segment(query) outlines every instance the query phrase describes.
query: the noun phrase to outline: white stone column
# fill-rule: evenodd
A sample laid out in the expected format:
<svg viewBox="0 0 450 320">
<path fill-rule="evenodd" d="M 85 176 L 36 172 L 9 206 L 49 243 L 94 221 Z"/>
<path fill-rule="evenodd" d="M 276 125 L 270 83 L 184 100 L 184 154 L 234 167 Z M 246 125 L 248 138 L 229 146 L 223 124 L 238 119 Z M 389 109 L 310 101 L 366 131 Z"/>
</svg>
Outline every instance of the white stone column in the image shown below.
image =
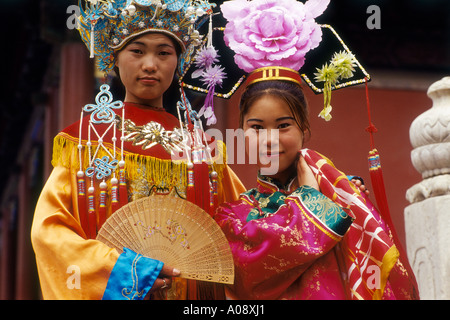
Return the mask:
<svg viewBox="0 0 450 320">
<path fill-rule="evenodd" d="M 417 279 L 421 299 L 450 299 L 450 77 L 446 77 L 430 85 L 428 95 L 433 101 L 432 108 L 417 117 L 413 122 L 410 128 L 410 137 L 413 148 L 411 155 L 413 165 L 422 175 L 423 180 L 407 190 L 406 198 L 411 203 L 405 210 L 405 224 L 407 251 L 409 260 Z"/>
</svg>

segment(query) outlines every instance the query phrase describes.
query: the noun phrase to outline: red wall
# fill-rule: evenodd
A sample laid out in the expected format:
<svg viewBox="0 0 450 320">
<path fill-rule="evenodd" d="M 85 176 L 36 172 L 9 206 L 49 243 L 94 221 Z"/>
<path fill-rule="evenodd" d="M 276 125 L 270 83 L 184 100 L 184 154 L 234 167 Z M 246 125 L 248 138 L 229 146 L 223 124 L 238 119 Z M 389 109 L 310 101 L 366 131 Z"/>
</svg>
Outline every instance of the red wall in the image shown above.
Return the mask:
<svg viewBox="0 0 450 320">
<path fill-rule="evenodd" d="M 424 91 L 391 90 L 383 89 L 371 89 L 369 83 L 369 95 L 372 114 L 372 121 L 378 130 L 374 137 L 375 145 L 380 154 L 383 173 L 392 219 L 401 240 L 405 246 L 404 215 L 404 208 L 410 204 L 405 197 L 407 189 L 421 180 L 421 176 L 413 167 L 410 158 L 410 153 L 412 149 L 409 138 L 409 129 L 412 122 L 417 116 L 431 107 L 432 103 Z M 331 122 L 326 122 L 322 119 L 317 117 L 323 106 L 323 95 L 316 96 L 309 90 L 305 90 L 310 106 L 310 116 L 312 136 L 306 147 L 314 149 L 330 158 L 338 168 L 346 173 L 362 176 L 365 180 L 367 187 L 372 190 L 368 168 L 367 156 L 370 149 L 370 142 L 369 135 L 365 130 L 369 123 L 367 110 L 365 88 L 361 86 L 335 91 L 332 96 L 333 116 Z M 218 111 L 222 114 L 226 112 L 226 119 L 221 125 L 225 128 L 236 128 L 238 124 L 238 109 L 237 104 L 239 97 L 239 92 L 224 106 L 226 111 Z M 232 168 L 238 175 L 247 188 L 254 187 L 256 169 L 247 165 L 232 164 Z M 370 197 L 375 204 L 373 193 Z"/>
</svg>

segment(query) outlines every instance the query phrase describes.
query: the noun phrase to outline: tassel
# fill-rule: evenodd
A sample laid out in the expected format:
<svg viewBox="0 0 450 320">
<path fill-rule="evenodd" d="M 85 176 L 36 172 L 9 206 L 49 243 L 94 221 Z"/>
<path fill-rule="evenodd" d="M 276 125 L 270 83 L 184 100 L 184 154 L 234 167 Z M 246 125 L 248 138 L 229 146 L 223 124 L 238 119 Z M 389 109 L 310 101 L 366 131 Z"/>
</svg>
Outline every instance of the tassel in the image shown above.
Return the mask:
<svg viewBox="0 0 450 320">
<path fill-rule="evenodd" d="M 202 281 L 188 280 L 187 285 L 187 300 L 226 300 L 225 290 L 225 286 L 222 284 L 207 282 Z"/>
<path fill-rule="evenodd" d="M 210 202 L 210 215 L 213 216 L 218 206 L 218 180 L 217 182 L 218 175 L 216 171 L 212 171 L 210 175 L 211 179 Z"/>
<path fill-rule="evenodd" d="M 117 178 L 113 177 L 111 180 L 111 213 L 113 213 L 119 209 L 120 208 L 119 203 L 119 196 L 118 183 L 119 183 Z"/>
<path fill-rule="evenodd" d="M 102 181 L 100 184 L 100 194 L 99 213 L 99 230 L 103 224 L 106 220 L 106 198 L 107 186 L 106 182 Z"/>
<path fill-rule="evenodd" d="M 402 258 L 402 263 L 409 275 L 414 275 L 414 274 L 408 260 L 406 251 L 403 247 L 396 232 L 392 221 L 387 198 L 386 193 L 382 169 L 381 166 L 380 156 L 375 146 L 373 134 L 377 132 L 377 129 L 372 122 L 368 87 L 368 79 L 366 78 L 365 86 L 366 88 L 366 99 L 368 114 L 369 126 L 366 130 L 370 136 L 370 142 L 371 150 L 368 157 L 370 177 L 378 209 L 382 217 L 389 227 L 395 244 Z M 414 277 L 410 277 L 417 292 L 418 285 Z"/>
<path fill-rule="evenodd" d="M 95 207 L 95 196 L 94 192 L 95 192 L 93 185 L 88 190 L 88 226 L 89 224 L 88 231 L 88 237 L 91 239 L 95 239 L 96 235 L 96 224 L 97 226 Z"/>
<path fill-rule="evenodd" d="M 88 220 L 88 216 L 86 200 L 86 190 L 85 185 L 84 172 L 80 170 L 77 174 L 78 194 L 78 208 L 80 221 L 82 228 L 85 232 L 87 235 L 89 227 Z"/>
<path fill-rule="evenodd" d="M 94 58 L 95 39 L 95 32 L 94 27 L 95 29 L 96 20 L 95 20 L 91 22 L 90 39 L 90 58 Z"/>
<path fill-rule="evenodd" d="M 212 47 L 212 35 L 213 31 L 212 24 L 212 15 L 210 15 L 209 19 L 208 34 L 208 38 L 207 45 L 208 47 Z"/>
<path fill-rule="evenodd" d="M 194 147 L 194 149 L 192 153 L 193 170 L 194 184 L 197 188 L 201 188 L 200 187 L 201 180 L 199 180 L 200 174 L 201 156 L 199 147 Z M 201 208 L 201 193 L 197 191 L 196 193 L 195 191 L 194 199 L 193 203 L 199 205 Z"/>
<path fill-rule="evenodd" d="M 201 179 L 200 185 L 202 196 L 202 206 L 205 211 L 210 213 L 211 212 L 210 199 L 211 189 L 209 173 L 209 167 L 207 163 L 205 150 L 202 147 L 202 156 L 201 171 L 201 175 L 200 179 Z"/>
<path fill-rule="evenodd" d="M 197 286 L 199 282 L 195 280 L 189 280 L 188 278 L 187 283 L 187 299 L 190 300 L 200 300 L 198 296 L 197 287 Z"/>
<path fill-rule="evenodd" d="M 200 194 L 201 198 L 200 200 L 201 206 L 206 212 L 210 212 L 210 190 L 209 169 L 207 163 L 202 161 L 202 162 L 199 167 L 198 173 L 199 175 L 195 181 L 196 185 L 198 186 L 199 190 L 198 194 Z"/>
<path fill-rule="evenodd" d="M 194 170 L 193 172 L 194 164 L 191 162 L 190 161 L 187 165 L 187 183 L 186 194 L 187 200 L 193 203 L 195 203 L 195 199 L 194 180 Z"/>
<path fill-rule="evenodd" d="M 197 285 L 197 299 L 200 300 L 226 300 L 224 285 L 210 282 L 201 282 L 199 281 Z"/>
<path fill-rule="evenodd" d="M 126 181 L 125 174 L 125 168 L 124 170 L 125 162 L 120 160 L 119 165 L 119 206 L 121 207 L 126 204 L 128 203 L 128 194 Z"/>
<path fill-rule="evenodd" d="M 193 170 L 194 176 L 194 184 L 196 189 L 195 196 L 195 201 L 194 203 L 209 213 L 209 203 L 210 199 L 209 190 L 209 171 L 208 166 L 204 160 L 203 151 L 200 147 L 195 147 L 193 154 L 193 160 L 194 166 Z"/>
<path fill-rule="evenodd" d="M 78 151 L 79 166 L 79 170 L 77 173 L 78 195 L 78 205 L 79 217 L 82 228 L 85 232 L 87 237 L 91 239 L 89 224 L 89 220 L 86 199 L 86 193 L 85 174 L 82 168 L 82 148 L 83 150 L 82 141 L 82 131 L 83 117 L 84 113 L 81 111 L 80 119 L 79 134 L 79 142 L 77 147 Z"/>
</svg>

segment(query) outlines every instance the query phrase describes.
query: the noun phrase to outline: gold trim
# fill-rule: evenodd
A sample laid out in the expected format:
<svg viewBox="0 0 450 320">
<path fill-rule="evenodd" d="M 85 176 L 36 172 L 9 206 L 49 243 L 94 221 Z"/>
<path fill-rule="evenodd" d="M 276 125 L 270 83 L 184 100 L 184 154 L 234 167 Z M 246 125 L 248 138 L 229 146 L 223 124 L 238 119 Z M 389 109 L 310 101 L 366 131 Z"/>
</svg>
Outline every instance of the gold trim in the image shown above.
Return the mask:
<svg viewBox="0 0 450 320">
<path fill-rule="evenodd" d="M 330 228 L 322 221 L 312 213 L 310 214 L 309 214 L 305 211 L 303 206 L 298 202 L 302 202 L 299 197 L 295 195 L 293 197 L 291 194 L 291 197 L 305 217 L 312 223 L 320 230 L 334 241 L 338 242 L 344 237 L 339 235 Z"/>
<path fill-rule="evenodd" d="M 280 70 L 288 71 L 294 73 L 300 77 L 298 78 L 301 78 L 299 73 L 293 69 L 277 66 L 271 66 L 269 67 L 265 67 L 259 68 L 253 71 L 248 77 L 249 79 L 253 76 L 251 75 L 258 73 L 258 72 L 262 72 L 262 77 L 257 78 L 254 80 L 250 81 L 247 85 L 248 86 L 255 83 L 265 81 L 277 80 L 281 80 L 293 82 L 301 86 L 301 82 L 300 82 L 295 79 L 291 77 L 286 77 L 280 76 Z"/>
<path fill-rule="evenodd" d="M 381 300 L 383 296 L 384 292 L 390 273 L 392 269 L 396 264 L 399 257 L 399 252 L 394 244 L 384 255 L 382 260 L 380 276 L 380 288 L 375 290 L 373 296 L 373 300 Z"/>
</svg>

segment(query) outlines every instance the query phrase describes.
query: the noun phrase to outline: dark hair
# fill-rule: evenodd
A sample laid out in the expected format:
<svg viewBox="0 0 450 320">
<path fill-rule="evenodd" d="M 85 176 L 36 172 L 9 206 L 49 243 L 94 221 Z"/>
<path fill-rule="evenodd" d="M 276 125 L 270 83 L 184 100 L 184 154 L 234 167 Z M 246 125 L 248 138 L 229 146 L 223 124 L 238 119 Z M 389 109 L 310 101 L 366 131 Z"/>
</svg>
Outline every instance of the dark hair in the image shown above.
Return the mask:
<svg viewBox="0 0 450 320">
<path fill-rule="evenodd" d="M 243 120 L 253 102 L 266 95 L 271 95 L 279 98 L 285 101 L 289 107 L 299 128 L 310 135 L 310 130 L 308 105 L 302 89 L 299 85 L 293 82 L 278 80 L 265 81 L 257 82 L 247 87 L 242 96 L 240 102 L 240 118 L 239 122 L 240 128 L 243 128 Z"/>
</svg>

